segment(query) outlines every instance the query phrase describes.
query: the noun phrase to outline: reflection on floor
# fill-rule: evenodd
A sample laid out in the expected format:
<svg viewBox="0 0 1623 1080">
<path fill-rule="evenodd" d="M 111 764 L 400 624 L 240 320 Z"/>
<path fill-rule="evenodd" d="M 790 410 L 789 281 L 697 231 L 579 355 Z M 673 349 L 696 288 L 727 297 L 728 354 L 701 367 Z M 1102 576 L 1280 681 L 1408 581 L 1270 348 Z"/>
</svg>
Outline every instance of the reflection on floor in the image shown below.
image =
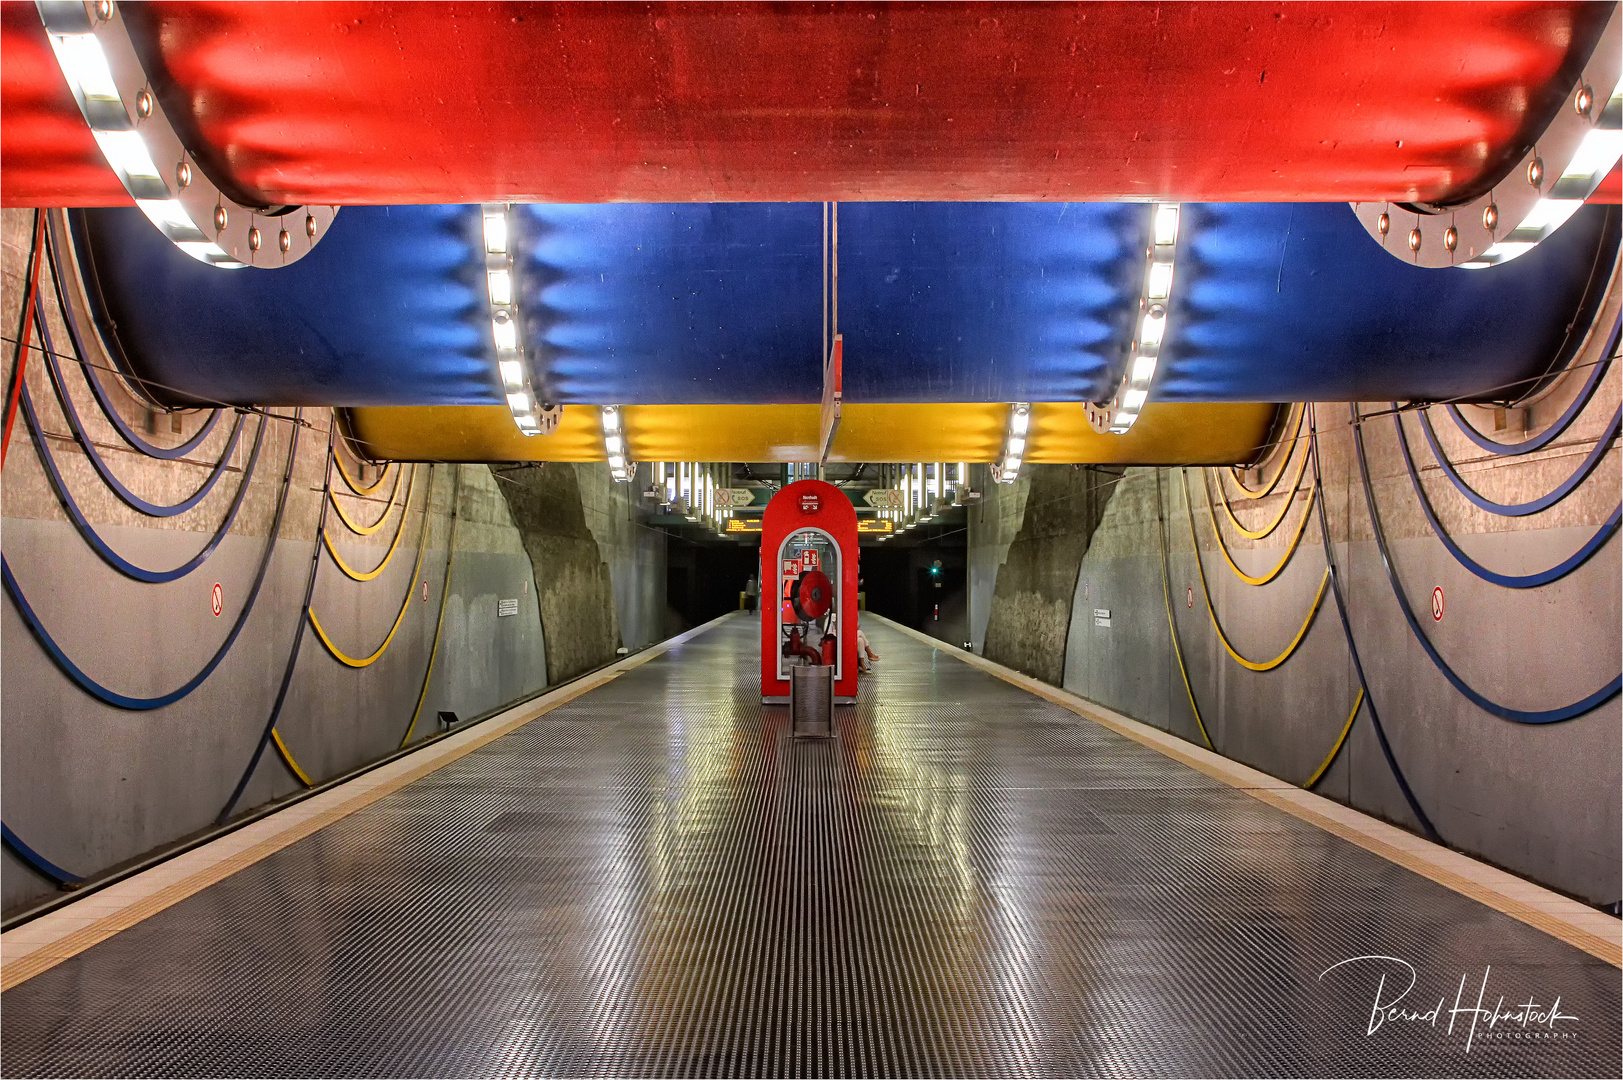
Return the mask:
<svg viewBox="0 0 1623 1080">
<path fill-rule="evenodd" d="M 881 625 L 870 632 L 883 661 L 830 741 L 788 740 L 785 712 L 757 702 L 755 623 L 738 618 L 3 994 L 0 1041 L 6 1075 L 1557 1075 L 1615 1075 L 1620 1055 L 1618 970 Z M 1371 1016 L 1376 997 L 1392 1002 L 1415 979 L 1399 1006 L 1437 1020 Z"/>
</svg>

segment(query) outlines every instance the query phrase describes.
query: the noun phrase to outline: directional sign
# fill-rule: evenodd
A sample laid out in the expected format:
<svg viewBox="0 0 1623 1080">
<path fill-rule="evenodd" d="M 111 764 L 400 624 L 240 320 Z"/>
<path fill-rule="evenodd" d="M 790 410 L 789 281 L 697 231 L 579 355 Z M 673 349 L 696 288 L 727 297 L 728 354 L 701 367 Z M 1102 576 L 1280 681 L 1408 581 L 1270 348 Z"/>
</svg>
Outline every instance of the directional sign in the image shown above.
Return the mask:
<svg viewBox="0 0 1623 1080">
<path fill-rule="evenodd" d="M 864 498 L 868 505 L 876 509 L 899 509 L 905 506 L 904 492 L 899 489 L 876 489 L 870 489 L 865 493 Z"/>
</svg>

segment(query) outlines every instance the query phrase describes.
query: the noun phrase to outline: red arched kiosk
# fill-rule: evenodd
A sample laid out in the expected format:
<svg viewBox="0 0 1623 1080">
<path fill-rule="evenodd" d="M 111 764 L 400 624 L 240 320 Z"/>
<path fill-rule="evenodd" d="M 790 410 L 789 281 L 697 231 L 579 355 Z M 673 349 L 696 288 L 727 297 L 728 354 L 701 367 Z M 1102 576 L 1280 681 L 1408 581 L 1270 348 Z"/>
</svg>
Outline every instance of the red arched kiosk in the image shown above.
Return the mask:
<svg viewBox="0 0 1623 1080">
<path fill-rule="evenodd" d="M 857 618 L 858 534 L 855 507 L 840 490 L 827 482 L 807 479 L 790 484 L 774 496 L 764 510 L 761 550 L 761 692 L 764 703 L 788 703 L 790 691 L 790 666 L 813 663 L 834 667 L 834 699 L 841 703 L 854 703 L 857 686 Z"/>
</svg>

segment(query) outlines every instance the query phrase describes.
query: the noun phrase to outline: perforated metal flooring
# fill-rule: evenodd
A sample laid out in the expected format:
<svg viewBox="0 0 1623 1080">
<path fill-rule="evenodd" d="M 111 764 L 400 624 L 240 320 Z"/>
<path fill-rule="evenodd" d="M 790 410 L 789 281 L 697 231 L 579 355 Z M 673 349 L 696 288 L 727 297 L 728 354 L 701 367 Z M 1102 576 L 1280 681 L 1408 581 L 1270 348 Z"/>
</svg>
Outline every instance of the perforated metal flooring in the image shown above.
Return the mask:
<svg viewBox="0 0 1623 1080">
<path fill-rule="evenodd" d="M 1618 970 L 882 626 L 872 636 L 885 659 L 829 743 L 787 740 L 784 713 L 756 701 L 754 623 L 735 620 L 2 995 L 0 1045 L 5 1075 L 698 1075 L 1600 1075 L 1620 1073 Z M 1402 1005 L 1443 1011 L 1436 1022 L 1390 1020 L 1367 1034 L 1379 978 L 1389 1000 L 1408 976 L 1395 961 L 1337 962 L 1370 954 L 1401 958 L 1419 980 Z M 1462 981 L 1461 1008 L 1473 1007 L 1486 973 L 1484 1008 L 1560 1004 L 1555 1024 L 1449 1017 Z"/>
</svg>

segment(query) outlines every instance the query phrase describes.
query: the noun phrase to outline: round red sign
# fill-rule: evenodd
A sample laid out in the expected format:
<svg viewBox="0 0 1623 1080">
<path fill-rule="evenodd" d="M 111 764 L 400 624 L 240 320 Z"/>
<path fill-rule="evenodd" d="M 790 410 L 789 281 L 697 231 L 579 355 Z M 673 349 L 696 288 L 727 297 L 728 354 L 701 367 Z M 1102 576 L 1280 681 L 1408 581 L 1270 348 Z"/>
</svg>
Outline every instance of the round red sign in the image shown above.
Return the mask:
<svg viewBox="0 0 1623 1080">
<path fill-rule="evenodd" d="M 1434 621 L 1441 621 L 1444 614 L 1445 601 L 1443 589 L 1439 586 L 1434 588 L 1431 600 Z"/>
</svg>

